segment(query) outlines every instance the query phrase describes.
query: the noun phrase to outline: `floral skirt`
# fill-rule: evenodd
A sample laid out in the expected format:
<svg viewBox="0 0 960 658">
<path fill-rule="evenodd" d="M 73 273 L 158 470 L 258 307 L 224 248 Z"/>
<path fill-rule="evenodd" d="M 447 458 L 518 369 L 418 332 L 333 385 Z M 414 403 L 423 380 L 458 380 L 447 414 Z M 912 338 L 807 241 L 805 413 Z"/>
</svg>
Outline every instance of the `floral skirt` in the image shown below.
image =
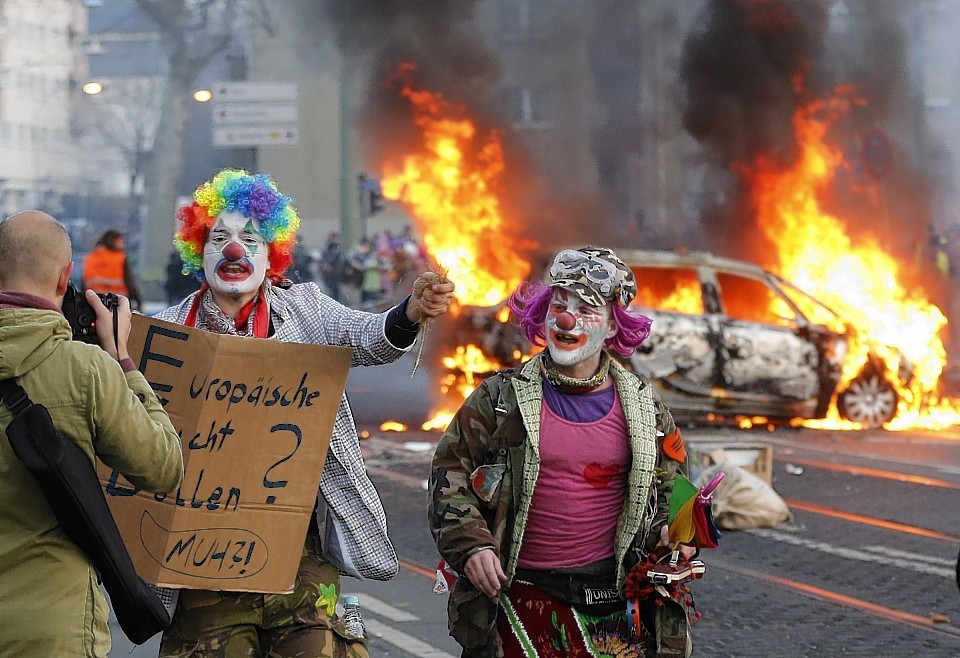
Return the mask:
<svg viewBox="0 0 960 658">
<path fill-rule="evenodd" d="M 620 609 L 609 612 L 609 607 L 600 614 L 591 614 L 559 601 L 532 584 L 521 580 L 514 580 L 508 592 L 501 593 L 497 626 L 503 645 L 505 658 L 593 657 L 598 658 L 644 658 L 652 654 L 654 643 L 647 634 L 645 625 L 641 624 L 641 638 L 635 635 L 628 620 L 626 604 Z"/>
</svg>

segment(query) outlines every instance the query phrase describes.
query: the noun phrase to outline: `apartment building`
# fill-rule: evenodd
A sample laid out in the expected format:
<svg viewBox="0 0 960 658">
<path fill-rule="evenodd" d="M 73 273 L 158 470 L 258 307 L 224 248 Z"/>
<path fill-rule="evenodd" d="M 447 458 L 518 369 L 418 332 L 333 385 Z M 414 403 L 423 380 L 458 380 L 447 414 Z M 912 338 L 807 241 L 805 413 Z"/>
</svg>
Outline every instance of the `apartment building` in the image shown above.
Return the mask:
<svg viewBox="0 0 960 658">
<path fill-rule="evenodd" d="M 85 8 L 76 0 L 4 0 L 0 5 L 0 214 L 4 215 L 26 208 L 39 208 L 58 214 L 63 211 L 65 203 L 80 187 L 79 151 L 72 116 L 76 80 L 83 63 L 77 56 L 78 40 L 85 28 Z"/>
</svg>

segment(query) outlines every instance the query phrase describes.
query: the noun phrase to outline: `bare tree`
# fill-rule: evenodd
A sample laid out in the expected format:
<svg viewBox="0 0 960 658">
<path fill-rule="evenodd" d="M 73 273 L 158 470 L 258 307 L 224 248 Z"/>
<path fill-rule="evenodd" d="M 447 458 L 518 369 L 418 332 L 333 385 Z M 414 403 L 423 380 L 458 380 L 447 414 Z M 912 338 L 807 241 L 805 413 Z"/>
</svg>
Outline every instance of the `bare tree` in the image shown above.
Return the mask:
<svg viewBox="0 0 960 658">
<path fill-rule="evenodd" d="M 160 272 L 166 262 L 168 250 L 162 247 L 172 240 L 176 207 L 177 187 L 182 171 L 184 137 L 194 81 L 207 63 L 227 46 L 234 32 L 241 0 L 135 0 L 140 8 L 154 19 L 159 29 L 161 46 L 167 59 L 168 73 L 165 91 L 162 96 L 153 149 L 146 163 L 146 226 L 142 268 L 148 272 Z"/>
<path fill-rule="evenodd" d="M 109 160 L 122 162 L 127 176 L 127 194 L 133 211 L 139 208 L 143 191 L 145 168 L 153 150 L 159 117 L 160 101 L 163 91 L 163 83 L 156 77 L 119 77 L 106 82 L 110 93 L 92 96 L 81 107 L 78 118 L 86 140 L 97 138 L 90 144 L 85 144 L 85 151 L 92 160 L 102 163 Z"/>
</svg>

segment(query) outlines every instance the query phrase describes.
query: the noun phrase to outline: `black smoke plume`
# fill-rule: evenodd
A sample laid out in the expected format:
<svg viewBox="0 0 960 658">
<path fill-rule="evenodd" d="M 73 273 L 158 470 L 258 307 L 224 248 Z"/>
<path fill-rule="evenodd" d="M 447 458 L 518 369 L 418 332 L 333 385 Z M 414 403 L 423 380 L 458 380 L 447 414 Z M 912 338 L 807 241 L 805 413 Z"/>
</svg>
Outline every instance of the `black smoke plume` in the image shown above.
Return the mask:
<svg viewBox="0 0 960 658">
<path fill-rule="evenodd" d="M 789 167 L 797 156 L 797 141 L 791 121 L 796 110 L 816 99 L 829 97 L 841 85 L 851 86 L 858 101 L 833 128 L 827 140 L 843 150 L 847 166 L 837 171 L 832 188 L 824 191 L 820 207 L 843 219 L 854 242 L 868 233 L 907 263 L 917 247 L 927 242 L 930 186 L 914 164 L 913 144 L 922 108 L 911 106 L 904 25 L 913 7 L 890 0 L 867 2 L 849 0 L 850 16 L 830 16 L 829 4 L 810 0 L 710 0 L 685 39 L 680 73 L 684 91 L 683 121 L 688 133 L 703 144 L 713 168 L 708 184 L 713 202 L 702 209 L 703 234 L 711 250 L 757 261 L 759 254 L 775 253 L 759 229 L 747 198 L 747 181 L 736 170 L 762 157 Z M 882 177 L 870 176 L 861 157 L 864 134 L 880 129 L 890 136 L 894 156 L 890 172 Z"/>
</svg>

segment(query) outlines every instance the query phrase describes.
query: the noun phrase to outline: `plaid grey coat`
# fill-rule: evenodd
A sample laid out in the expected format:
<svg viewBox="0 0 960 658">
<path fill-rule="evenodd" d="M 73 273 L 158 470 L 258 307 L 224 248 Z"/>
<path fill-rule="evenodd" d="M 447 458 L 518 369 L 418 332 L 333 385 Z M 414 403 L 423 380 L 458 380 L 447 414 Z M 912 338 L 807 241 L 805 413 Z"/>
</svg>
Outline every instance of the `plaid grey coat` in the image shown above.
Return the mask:
<svg viewBox="0 0 960 658">
<path fill-rule="evenodd" d="M 317 517 L 325 557 L 344 573 L 360 578 L 388 580 L 398 573 L 397 556 L 388 536 L 385 513 L 378 495 L 365 470 L 359 446 L 359 439 L 347 398 L 344 392 L 336 416 L 318 493 Z M 386 313 L 374 314 L 351 309 L 326 296 L 314 282 L 293 285 L 288 289 L 266 285 L 274 334 L 269 340 L 354 348 L 351 367 L 387 364 L 396 360 L 412 347 L 399 348 L 390 343 L 385 334 Z M 155 314 L 157 319 L 184 324 L 197 293 L 193 293 L 180 303 Z"/>
</svg>

